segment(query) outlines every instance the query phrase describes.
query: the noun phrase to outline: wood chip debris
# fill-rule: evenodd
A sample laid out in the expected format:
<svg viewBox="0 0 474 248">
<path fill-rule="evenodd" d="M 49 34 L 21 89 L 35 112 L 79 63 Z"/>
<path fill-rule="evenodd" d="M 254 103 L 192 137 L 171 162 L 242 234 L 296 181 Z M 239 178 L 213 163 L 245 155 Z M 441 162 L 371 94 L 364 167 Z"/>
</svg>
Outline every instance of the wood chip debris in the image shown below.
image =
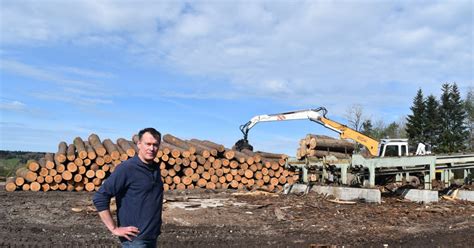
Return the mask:
<svg viewBox="0 0 474 248">
<path fill-rule="evenodd" d="M 327 201 L 340 204 L 356 204 L 356 202 L 354 201 L 345 201 L 337 199 L 331 200 L 333 199 L 326 199 Z"/>
<path fill-rule="evenodd" d="M 231 194 L 234 196 L 259 196 L 263 195 L 266 196 L 279 197 L 279 194 L 263 191 L 252 191 L 248 192 L 236 192 Z"/>
</svg>

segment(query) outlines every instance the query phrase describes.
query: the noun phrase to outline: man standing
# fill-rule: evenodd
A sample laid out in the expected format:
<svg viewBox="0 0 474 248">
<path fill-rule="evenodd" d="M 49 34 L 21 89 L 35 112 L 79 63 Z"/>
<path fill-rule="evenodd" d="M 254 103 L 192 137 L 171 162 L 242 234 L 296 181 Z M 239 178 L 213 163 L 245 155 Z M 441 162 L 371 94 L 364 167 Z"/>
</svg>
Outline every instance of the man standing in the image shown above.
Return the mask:
<svg viewBox="0 0 474 248">
<path fill-rule="evenodd" d="M 137 155 L 121 163 L 109 177 L 95 194 L 93 200 L 102 221 L 110 231 L 113 234 L 119 237 L 123 247 L 156 247 L 158 237 L 161 232 L 163 195 L 163 184 L 158 163 L 154 163 L 154 159 L 158 151 L 161 139 L 161 134 L 153 128 L 145 128 L 138 133 L 139 139 L 137 145 L 139 150 Z M 118 223 L 116 224 L 109 209 L 110 201 L 112 197 L 116 197 L 117 209 L 117 217 Z"/>
</svg>

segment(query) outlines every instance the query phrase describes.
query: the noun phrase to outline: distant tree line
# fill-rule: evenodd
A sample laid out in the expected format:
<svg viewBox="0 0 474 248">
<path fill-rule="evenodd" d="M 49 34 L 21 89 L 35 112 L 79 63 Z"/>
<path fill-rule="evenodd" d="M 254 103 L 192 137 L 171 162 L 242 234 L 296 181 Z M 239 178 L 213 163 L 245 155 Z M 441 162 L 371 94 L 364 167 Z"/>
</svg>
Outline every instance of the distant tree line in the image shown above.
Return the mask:
<svg viewBox="0 0 474 248">
<path fill-rule="evenodd" d="M 12 151 L 8 151 L 0 150 L 0 181 L 3 181 L 2 177 L 10 176 L 14 176 L 16 169 L 21 166 L 25 166 L 28 160 L 38 160 L 43 157 L 44 157 L 45 153 L 39 152 L 34 152 Z"/>
<path fill-rule="evenodd" d="M 388 124 L 381 120 L 374 122 L 368 118 L 364 118 L 362 108 L 359 104 L 350 107 L 347 112 L 346 117 L 349 121 L 350 126 L 360 132 L 378 140 L 385 138 L 408 138 L 411 146 L 415 148 L 418 143 L 423 143 L 430 146 L 434 152 L 443 153 L 474 151 L 474 93 L 472 88 L 469 89 L 464 100 L 456 83 L 446 83 L 441 86 L 442 93 L 439 101 L 435 96 L 431 94 L 425 98 L 421 89 L 418 90 L 411 107 L 411 114 L 397 122 L 393 122 Z"/>
<path fill-rule="evenodd" d="M 38 152 L 18 151 L 12 151 L 0 150 L 0 159 L 4 159 L 19 158 L 22 163 L 27 164 L 25 163 L 29 160 L 38 160 L 43 157 L 44 157 L 45 153 L 43 152 Z"/>
</svg>

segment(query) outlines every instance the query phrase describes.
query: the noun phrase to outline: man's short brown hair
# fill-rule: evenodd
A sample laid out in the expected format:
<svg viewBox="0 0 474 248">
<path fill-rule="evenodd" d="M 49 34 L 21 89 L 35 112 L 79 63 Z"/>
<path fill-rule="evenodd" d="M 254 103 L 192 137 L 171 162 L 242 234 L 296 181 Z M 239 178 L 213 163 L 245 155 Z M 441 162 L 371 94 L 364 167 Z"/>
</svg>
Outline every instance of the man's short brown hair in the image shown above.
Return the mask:
<svg viewBox="0 0 474 248">
<path fill-rule="evenodd" d="M 141 140 L 144 134 L 148 132 L 149 133 L 153 136 L 156 140 L 161 141 L 161 133 L 155 129 L 151 127 L 147 128 L 145 128 L 139 131 L 138 136 L 139 140 Z"/>
</svg>

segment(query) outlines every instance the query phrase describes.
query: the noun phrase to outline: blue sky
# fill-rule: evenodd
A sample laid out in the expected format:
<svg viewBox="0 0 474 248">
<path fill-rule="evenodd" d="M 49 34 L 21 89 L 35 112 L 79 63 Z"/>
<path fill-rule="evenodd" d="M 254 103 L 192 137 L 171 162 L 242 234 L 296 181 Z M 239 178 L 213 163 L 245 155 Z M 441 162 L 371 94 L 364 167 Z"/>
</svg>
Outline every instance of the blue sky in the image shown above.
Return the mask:
<svg viewBox="0 0 474 248">
<path fill-rule="evenodd" d="M 473 1 L 315 1 L 61 1 L 57 0 L 33 1 L 2 0 L 0 14 L 0 134 L 2 150 L 55 151 L 60 140 L 71 142 L 77 135 L 86 138 L 92 132 L 103 138 L 129 137 L 139 129 L 150 126 L 185 139 L 194 138 L 211 140 L 229 146 L 242 137 L 238 127 L 257 114 L 269 114 L 325 106 L 331 118 L 346 124 L 347 109 L 356 104 L 362 106 L 365 117 L 388 122 L 404 120 L 419 87 L 424 93 L 439 96 L 441 83 L 456 82 L 464 95 L 473 84 Z M 309 121 L 260 123 L 251 130 L 249 138 L 255 149 L 294 155 L 299 139 L 310 133 L 337 135 Z"/>
</svg>

